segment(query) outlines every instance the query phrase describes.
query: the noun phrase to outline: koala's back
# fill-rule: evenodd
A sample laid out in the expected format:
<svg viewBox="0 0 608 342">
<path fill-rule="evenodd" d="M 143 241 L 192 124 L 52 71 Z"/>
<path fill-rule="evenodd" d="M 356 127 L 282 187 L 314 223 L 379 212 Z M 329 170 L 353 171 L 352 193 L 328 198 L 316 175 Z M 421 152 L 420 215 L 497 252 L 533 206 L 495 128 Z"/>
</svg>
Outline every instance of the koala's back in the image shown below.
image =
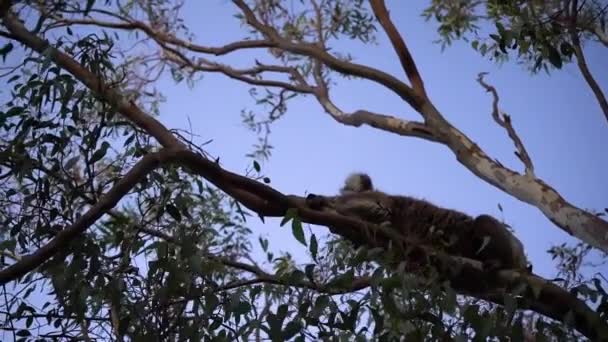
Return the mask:
<svg viewBox="0 0 608 342">
<path fill-rule="evenodd" d="M 404 196 L 394 196 L 394 202 L 392 212 L 392 222 L 404 232 L 424 236 L 432 232 L 443 232 L 444 234 L 458 232 L 459 234 L 467 230 L 467 227 L 473 222 L 473 218 L 463 213 L 454 210 L 444 209 L 426 201 Z"/>
</svg>

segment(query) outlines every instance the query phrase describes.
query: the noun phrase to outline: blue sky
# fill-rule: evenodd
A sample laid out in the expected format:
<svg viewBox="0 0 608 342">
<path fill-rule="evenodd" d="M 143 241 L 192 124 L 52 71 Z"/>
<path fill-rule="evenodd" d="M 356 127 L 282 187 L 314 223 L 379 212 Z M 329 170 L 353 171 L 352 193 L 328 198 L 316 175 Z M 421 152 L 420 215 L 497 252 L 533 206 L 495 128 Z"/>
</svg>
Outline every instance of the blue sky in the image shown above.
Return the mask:
<svg viewBox="0 0 608 342">
<path fill-rule="evenodd" d="M 487 81 L 496 86 L 501 97 L 501 108 L 509 114 L 535 163 L 537 176 L 556 188 L 565 198 L 580 207 L 600 210 L 608 206 L 608 181 L 604 175 L 607 167 L 608 126 L 591 92 L 573 64 L 552 75 L 541 74 L 533 77 L 523 68 L 511 62 L 500 67 L 482 58 L 464 42 L 459 42 L 442 52 L 439 45 L 431 43 L 437 38 L 434 24 L 419 17 L 425 2 L 411 5 L 396 1 L 387 1 L 392 17 L 406 41 L 416 61 L 431 99 L 447 118 L 479 144 L 486 152 L 507 166 L 520 171 L 523 167 L 513 154 L 514 148 L 505 131 L 493 122 L 491 116 L 491 98 L 475 81 L 478 72 L 488 71 Z M 457 162 L 453 154 L 446 147 L 419 139 L 402 137 L 366 127 L 356 128 L 343 126 L 333 121 L 311 97 L 293 101 L 286 116 L 273 126 L 271 142 L 275 147 L 271 160 L 263 165 L 263 171 L 271 178 L 273 186 L 282 192 L 303 195 L 306 191 L 329 194 L 336 192 L 347 174 L 355 170 L 369 172 L 378 188 L 391 193 L 412 195 L 445 207 L 461 210 L 472 215 L 487 213 L 503 219 L 512 226 L 523 243 L 536 271 L 547 276 L 553 275 L 554 267 L 546 250 L 553 244 L 573 240 L 547 220 L 538 209 L 515 199 L 479 179 Z M 171 128 L 188 128 L 190 119 L 193 130 L 202 136 L 201 140 L 214 139 L 208 150 L 221 158 L 224 167 L 241 174 L 252 162 L 245 157 L 256 137 L 241 124 L 240 110 L 252 104 L 245 86 L 220 75 L 208 74 L 192 89 L 165 78 L 158 85 L 168 98 L 161 108 L 161 121 Z M 245 33 L 234 18 L 235 8 L 226 0 L 188 3 L 184 12 L 186 23 L 196 35 L 196 42 L 205 45 L 219 45 L 244 37 Z M 418 115 L 395 95 L 371 82 L 340 80 L 330 95 L 343 110 L 367 109 L 410 119 L 419 119 Z M 403 78 L 403 72 L 383 33 L 379 33 L 377 46 L 367 46 L 346 40 L 337 43 L 342 52 L 350 52 L 358 63 L 364 63 Z M 276 219 L 263 224 L 252 218 L 250 224 L 255 233 L 269 238 L 273 247 L 303 258 L 306 249 L 292 237 L 289 229 L 279 228 Z M 605 48 L 587 49 L 589 65 L 600 84 L 608 85 Z M 238 66 L 250 65 L 252 53 L 239 53 L 228 60 Z M 325 228 L 311 227 L 317 235 L 326 234 Z M 499 202 L 504 211 L 498 209 Z"/>
<path fill-rule="evenodd" d="M 531 77 L 527 71 L 513 62 L 499 67 L 479 56 L 467 43 L 459 42 L 442 52 L 440 46 L 432 43 L 437 37 L 434 24 L 425 22 L 419 15 L 427 2 L 417 2 L 413 5 L 394 0 L 386 2 L 392 17 L 406 41 L 424 79 L 428 94 L 447 119 L 473 139 L 491 156 L 510 168 L 521 171 L 522 165 L 513 154 L 514 148 L 505 131 L 496 125 L 491 118 L 491 98 L 475 80 L 479 72 L 488 71 L 487 81 L 497 87 L 501 97 L 501 108 L 512 116 L 513 123 L 535 163 L 536 175 L 555 188 L 569 201 L 582 208 L 599 210 L 608 207 L 608 179 L 605 175 L 608 168 L 608 126 L 591 92 L 573 64 L 552 75 L 541 74 Z M 333 121 L 311 97 L 291 102 L 287 115 L 274 125 L 270 141 L 275 147 L 271 160 L 263 165 L 263 172 L 271 178 L 273 187 L 285 193 L 303 195 L 307 192 L 336 194 L 346 175 L 354 171 L 368 171 L 379 189 L 395 194 L 409 195 L 426 199 L 438 205 L 463 211 L 472 215 L 490 214 L 509 223 L 523 243 L 537 273 L 546 276 L 554 275 L 554 266 L 546 251 L 551 245 L 567 241 L 574 241 L 545 218 L 538 209 L 515 199 L 479 179 L 457 162 L 453 154 L 444 146 L 419 139 L 402 137 L 366 127 L 356 128 L 343 126 Z M 167 76 L 156 85 L 168 98 L 161 108 L 160 120 L 170 128 L 193 129 L 201 141 L 214 140 L 206 149 L 220 158 L 225 168 L 241 174 L 252 164 L 245 156 L 257 139 L 241 122 L 240 111 L 247 106 L 254 109 L 246 86 L 220 75 L 208 74 L 191 89 L 183 83 L 177 85 Z M 244 37 L 245 32 L 232 16 L 236 10 L 228 0 L 189 1 L 183 13 L 186 23 L 197 36 L 196 42 L 205 45 L 221 45 Z M 330 93 L 336 104 L 346 111 L 366 109 L 409 119 L 421 119 L 412 109 L 394 94 L 370 82 L 347 80 L 340 80 Z M 343 52 L 350 52 L 358 63 L 366 64 L 403 78 L 403 72 L 384 35 L 380 31 L 377 46 L 368 46 L 344 40 L 335 45 Z M 270 239 L 272 249 L 289 252 L 302 262 L 306 262 L 306 249 L 292 237 L 290 229 L 279 227 L 279 219 L 272 219 L 263 224 L 254 216 L 249 222 L 256 238 L 258 234 Z M 589 65 L 599 83 L 608 91 L 608 60 L 605 48 L 595 46 L 586 50 Z M 240 53 L 223 60 L 238 66 L 251 65 L 252 53 Z M 327 233 L 324 227 L 309 227 L 318 237 Z M 500 202 L 504 212 L 497 210 Z"/>
</svg>

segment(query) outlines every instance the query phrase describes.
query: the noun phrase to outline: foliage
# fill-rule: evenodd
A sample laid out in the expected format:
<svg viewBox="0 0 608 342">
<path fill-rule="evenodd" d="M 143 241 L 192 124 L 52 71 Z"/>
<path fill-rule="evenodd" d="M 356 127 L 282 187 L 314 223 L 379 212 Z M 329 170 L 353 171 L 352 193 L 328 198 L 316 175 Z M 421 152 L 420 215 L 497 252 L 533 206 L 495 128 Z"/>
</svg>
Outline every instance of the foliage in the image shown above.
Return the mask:
<svg viewBox="0 0 608 342">
<path fill-rule="evenodd" d="M 471 40 L 471 46 L 481 54 L 497 61 L 505 61 L 511 53 L 516 59 L 529 67 L 533 73 L 542 69 L 549 71 L 550 67 L 560 69 L 564 62 L 571 61 L 575 50 L 572 33 L 581 34 L 581 40 L 606 42 L 601 30 L 605 27 L 606 15 L 606 6 L 600 1 L 582 1 L 578 7 L 576 1 L 536 1 L 524 0 L 502 1 L 479 1 L 475 0 L 457 1 L 448 1 L 434 0 L 423 14 L 427 20 L 434 19 L 439 23 L 438 30 L 443 47 L 450 44 L 456 39 Z M 572 10 L 571 6 L 576 6 L 576 11 Z"/>
<path fill-rule="evenodd" d="M 433 267 L 410 273 L 405 262 L 395 265 L 394 251 L 353 247 L 348 241 L 306 233 L 299 212 L 288 211 L 283 222 L 309 253 L 309 260 L 296 262 L 288 253 L 273 251 L 267 240 L 260 238 L 261 258 L 253 253 L 254 236 L 248 226 L 253 218 L 238 202 L 187 167 L 167 164 L 150 172 L 113 208 L 71 240 L 68 246 L 14 283 L 3 284 L 2 324 L 15 340 L 58 339 L 197 340 L 220 341 L 249 340 L 395 341 L 400 340 L 521 340 L 533 333 L 537 339 L 556 340 L 581 336 L 566 324 L 520 309 L 517 294 L 504 294 L 504 306 L 456 293 Z M 48 47 L 42 54 L 9 41 L 0 51 L 5 66 L 14 66 L 3 78 L 6 99 L 0 111 L 0 262 L 3 269 L 22 260 L 87 215 L 87 211 L 127 175 L 138 161 L 161 148 L 150 132 L 123 116 L 120 108 L 101 92 L 57 65 L 56 54 Z M 146 113 L 158 113 L 163 97 L 153 88 L 160 75 L 170 74 L 176 81 L 199 81 L 196 74 L 175 62 L 181 51 L 168 47 L 155 55 L 134 43 L 145 39 L 99 24 L 105 20 L 125 18 L 177 36 L 192 37 L 180 16 L 181 1 L 67 1 L 16 1 L 11 10 L 23 18 L 33 32 L 51 40 L 52 47 L 60 49 L 110 89 L 124 95 L 124 103 L 136 105 Z M 329 0 L 312 2 L 249 1 L 254 12 L 292 42 L 323 41 L 342 38 L 374 43 L 375 18 L 364 1 Z M 532 32 L 524 21 L 498 27 L 499 35 L 483 50 L 504 52 L 517 45 L 522 53 L 557 64 L 568 55 L 562 47 L 561 27 L 537 26 Z M 252 71 L 243 79 L 253 87 L 250 93 L 267 117 L 243 110 L 243 122 L 261 138 L 249 157 L 260 160 L 270 157 L 269 126 L 287 112 L 286 103 L 301 93 L 298 88 L 272 90 Z M 270 47 L 268 52 L 285 65 L 293 65 L 300 72 L 290 77 L 317 78 L 321 84 L 331 84 L 331 73 L 312 58 Z M 599 277 L 583 278 L 575 268 L 563 266 L 577 277 L 568 285 L 595 304 L 604 319 L 608 313 L 608 296 Z M 432 1 L 437 18 L 453 25 L 441 29 L 447 40 L 473 29 L 472 17 L 450 19 L 454 13 L 438 1 Z M 173 131 L 180 143 L 203 156 L 213 158 L 183 132 Z M 585 253 L 585 249 L 569 250 L 563 245 L 554 255 L 565 263 Z M 512 19 L 531 9 L 500 6 L 492 2 L 494 16 L 513 12 Z M 224 64 L 209 62 L 201 64 L 204 71 L 231 73 Z M 257 160 L 253 162 L 256 177 L 268 183 Z M 524 49 L 521 44 L 532 36 L 538 37 Z M 259 38 L 258 32 L 249 32 L 251 40 Z M 240 11 L 236 19 L 246 20 Z M 349 55 L 336 59 L 350 61 Z M 323 26 L 321 38 L 317 25 Z"/>
</svg>

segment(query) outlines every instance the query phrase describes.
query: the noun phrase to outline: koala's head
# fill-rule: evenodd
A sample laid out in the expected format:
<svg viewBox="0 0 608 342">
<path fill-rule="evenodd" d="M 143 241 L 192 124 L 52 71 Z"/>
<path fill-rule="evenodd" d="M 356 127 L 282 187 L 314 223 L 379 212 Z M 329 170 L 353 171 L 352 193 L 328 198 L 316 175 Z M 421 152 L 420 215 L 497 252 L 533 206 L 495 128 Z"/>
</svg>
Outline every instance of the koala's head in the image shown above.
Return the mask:
<svg viewBox="0 0 608 342">
<path fill-rule="evenodd" d="M 345 193 L 371 191 L 373 190 L 373 184 L 370 176 L 364 173 L 353 173 L 346 178 L 344 185 L 340 191 L 343 195 Z"/>
</svg>

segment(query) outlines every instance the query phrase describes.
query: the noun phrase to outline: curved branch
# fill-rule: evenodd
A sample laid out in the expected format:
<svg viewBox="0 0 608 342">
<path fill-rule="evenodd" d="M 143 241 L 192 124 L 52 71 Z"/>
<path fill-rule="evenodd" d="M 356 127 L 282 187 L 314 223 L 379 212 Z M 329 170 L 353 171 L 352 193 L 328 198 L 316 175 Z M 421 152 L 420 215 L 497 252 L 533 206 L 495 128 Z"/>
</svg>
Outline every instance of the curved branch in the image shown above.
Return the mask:
<svg viewBox="0 0 608 342">
<path fill-rule="evenodd" d="M 194 52 L 209 54 L 220 56 L 228 54 L 236 51 L 249 49 L 268 48 L 276 47 L 275 44 L 267 40 L 244 40 L 231 43 L 217 47 L 210 47 L 199 45 L 183 39 L 178 38 L 163 31 L 156 30 L 140 21 L 114 22 L 90 19 L 75 19 L 57 18 L 57 22 L 66 26 L 75 25 L 95 26 L 129 31 L 140 30 L 153 39 L 177 46 L 182 47 Z M 124 17 L 120 19 L 126 20 Z"/>
<path fill-rule="evenodd" d="M 608 325 L 592 310 L 583 302 L 565 290 L 537 276 L 522 274 L 516 271 L 504 270 L 498 273 L 499 294 L 493 294 L 495 287 L 487 288 L 488 276 L 478 262 L 461 258 L 453 257 L 434 251 L 431 247 L 419 245 L 408 237 L 386 227 L 377 226 L 335 213 L 312 210 L 307 207 L 303 198 L 295 196 L 288 196 L 266 185 L 223 169 L 217 164 L 192 151 L 182 150 L 164 150 L 158 153 L 147 155 L 122 180 L 73 226 L 63 231 L 53 240 L 34 254 L 24 257 L 18 263 L 0 272 L 3 282 L 16 278 L 7 279 L 7 274 L 15 265 L 27 263 L 28 267 L 19 266 L 21 275 L 33 269 L 54 253 L 89 226 L 104 213 L 110 210 L 130 187 L 148 171 L 163 162 L 171 162 L 185 166 L 206 179 L 260 215 L 280 217 L 285 215 L 288 208 L 296 208 L 303 222 L 333 227 L 349 227 L 331 229 L 332 232 L 358 244 L 387 249 L 392 245 L 400 255 L 393 264 L 399 264 L 398 260 L 407 261 L 412 257 L 418 260 L 422 258 L 431 262 L 451 283 L 453 288 L 463 294 L 470 295 L 501 304 L 504 298 L 502 294 L 505 289 L 512 288 L 522 280 L 528 283 L 532 289 L 524 295 L 526 308 L 560 321 L 571 311 L 574 316 L 576 329 L 590 338 L 608 338 Z M 230 266 L 249 271 L 270 282 L 277 280 L 265 277 L 257 268 L 250 265 L 224 260 Z M 315 285 L 315 290 L 332 291 L 344 291 L 344 289 L 329 289 Z M 168 239 L 171 237 L 146 231 L 151 234 Z M 366 281 L 362 280 L 356 286 L 367 286 Z M 541 293 L 538 297 L 534 293 Z M 33 257 L 36 263 L 32 264 Z"/>
<path fill-rule="evenodd" d="M 522 141 L 512 125 L 510 116 L 503 112 L 501 112 L 498 106 L 499 98 L 498 93 L 494 87 L 486 83 L 483 78 L 488 73 L 479 73 L 477 81 L 488 91 L 493 95 L 492 116 L 495 122 L 506 130 L 509 136 L 513 142 L 517 150 L 515 153 L 525 166 L 525 173 L 527 177 L 535 178 L 533 163 Z"/>
<path fill-rule="evenodd" d="M 364 124 L 372 127 L 377 128 L 403 136 L 408 136 L 420 138 L 430 141 L 439 143 L 443 143 L 442 139 L 434 133 L 432 129 L 422 122 L 410 121 L 398 118 L 394 116 L 376 113 L 365 110 L 358 110 L 352 113 L 346 113 L 341 110 L 327 97 L 316 95 L 319 102 L 330 116 L 338 122 L 345 125 L 358 127 Z"/>
<path fill-rule="evenodd" d="M 259 64 L 254 67 L 243 69 L 236 69 L 226 65 L 201 59 L 196 64 L 186 57 L 171 53 L 165 53 L 165 57 L 169 60 L 181 66 L 186 66 L 190 68 L 194 71 L 212 72 L 221 73 L 229 77 L 243 82 L 249 84 L 268 87 L 276 87 L 289 90 L 294 92 L 306 94 L 314 92 L 313 88 L 300 82 L 303 78 L 295 76 L 296 70 L 290 68 L 273 65 L 267 66 L 268 65 Z M 298 86 L 284 81 L 261 79 L 260 75 L 266 72 L 276 72 L 290 75 L 293 79 L 300 79 Z"/>
</svg>

